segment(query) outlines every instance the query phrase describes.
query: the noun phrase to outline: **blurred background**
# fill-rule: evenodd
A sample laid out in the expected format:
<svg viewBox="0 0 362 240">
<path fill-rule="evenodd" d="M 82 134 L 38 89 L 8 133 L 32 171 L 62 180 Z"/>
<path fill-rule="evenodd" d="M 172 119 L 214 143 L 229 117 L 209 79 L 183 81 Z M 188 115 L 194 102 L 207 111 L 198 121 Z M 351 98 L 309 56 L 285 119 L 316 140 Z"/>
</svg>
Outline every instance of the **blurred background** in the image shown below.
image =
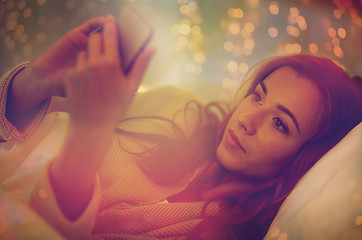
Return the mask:
<svg viewBox="0 0 362 240">
<path fill-rule="evenodd" d="M 202 101 L 219 100 L 231 100 L 235 91 L 250 68 L 255 64 L 267 57 L 282 55 L 303 53 L 327 57 L 333 60 L 352 75 L 362 75 L 362 1 L 357 0 L 215 0 L 63 0 L 0 0 L 0 74 L 3 74 L 17 64 L 36 58 L 65 33 L 91 17 L 112 14 L 118 18 L 122 6 L 128 6 L 134 9 L 152 26 L 154 33 L 150 44 L 158 49 L 139 91 L 143 91 L 165 84 L 174 85 L 196 94 Z M 320 207 L 326 204 L 321 203 L 312 211 L 304 213 L 288 228 L 276 227 L 271 230 L 268 239 L 302 239 L 306 240 L 341 239 L 345 240 L 362 239 L 362 188 L 361 173 L 344 177 L 338 184 L 348 190 L 347 197 L 340 200 L 338 204 L 324 209 Z M 341 213 L 342 206 L 348 206 L 348 218 L 341 218 Z M 335 219 L 347 219 L 349 224 L 334 222 Z"/>
<path fill-rule="evenodd" d="M 69 30 L 94 16 L 105 16 L 109 14 L 119 17 L 121 6 L 128 6 L 135 9 L 153 27 L 154 35 L 150 45 L 157 47 L 158 51 L 144 80 L 141 91 L 160 85 L 169 84 L 178 86 L 194 93 L 202 100 L 206 101 L 218 99 L 229 100 L 245 74 L 254 64 L 267 57 L 278 55 L 301 53 L 313 54 L 331 58 L 353 75 L 362 75 L 362 25 L 361 0 L 278 0 L 274 1 L 260 0 L 225 0 L 219 1 L 201 0 L 197 1 L 189 0 L 67 0 L 60 1 L 42 0 L 0 0 L 0 73 L 3 74 L 16 64 L 35 58 Z"/>
</svg>

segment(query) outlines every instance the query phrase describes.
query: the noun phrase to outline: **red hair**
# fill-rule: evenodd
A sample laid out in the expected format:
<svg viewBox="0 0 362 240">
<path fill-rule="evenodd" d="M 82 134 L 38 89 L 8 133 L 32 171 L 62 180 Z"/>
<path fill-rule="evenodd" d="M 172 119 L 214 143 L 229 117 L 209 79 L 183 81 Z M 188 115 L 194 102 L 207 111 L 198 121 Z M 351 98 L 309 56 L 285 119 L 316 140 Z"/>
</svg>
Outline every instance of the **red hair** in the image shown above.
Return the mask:
<svg viewBox="0 0 362 240">
<path fill-rule="evenodd" d="M 253 92 L 256 86 L 275 70 L 284 66 L 289 66 L 302 76 L 308 79 L 317 86 L 323 97 L 323 105 L 317 123 L 317 132 L 311 139 L 307 140 L 299 150 L 295 159 L 285 168 L 281 174 L 266 181 L 257 183 L 256 187 L 246 192 L 234 185 L 221 185 L 221 180 L 226 171 L 218 163 L 216 156 L 216 149 L 232 111 L 226 115 L 225 109 L 215 102 L 204 107 L 194 101 L 200 112 L 200 120 L 193 133 L 190 137 L 185 136 L 173 121 L 162 118 L 150 117 L 144 119 L 154 119 L 165 121 L 174 126 L 176 137 L 172 138 L 152 134 L 132 133 L 120 129 L 116 130 L 120 133 L 148 139 L 153 142 L 155 147 L 140 154 L 140 166 L 149 177 L 160 184 L 168 184 L 181 179 L 184 175 L 193 171 L 201 164 L 207 162 L 210 167 L 196 178 L 193 185 L 194 198 L 207 189 L 209 201 L 220 200 L 225 203 L 225 212 L 219 216 L 205 216 L 204 220 L 190 234 L 190 238 L 225 239 L 262 239 L 265 235 L 280 206 L 304 174 L 330 149 L 338 142 L 355 126 L 362 120 L 361 90 L 345 72 L 329 59 L 306 55 L 295 55 L 275 58 L 264 63 L 244 85 L 245 92 L 242 97 L 247 96 Z M 212 110 L 218 109 L 221 114 Z M 189 105 L 184 108 L 186 113 Z M 205 116 L 206 123 L 201 119 Z M 359 76 L 354 78 L 360 80 Z"/>
</svg>

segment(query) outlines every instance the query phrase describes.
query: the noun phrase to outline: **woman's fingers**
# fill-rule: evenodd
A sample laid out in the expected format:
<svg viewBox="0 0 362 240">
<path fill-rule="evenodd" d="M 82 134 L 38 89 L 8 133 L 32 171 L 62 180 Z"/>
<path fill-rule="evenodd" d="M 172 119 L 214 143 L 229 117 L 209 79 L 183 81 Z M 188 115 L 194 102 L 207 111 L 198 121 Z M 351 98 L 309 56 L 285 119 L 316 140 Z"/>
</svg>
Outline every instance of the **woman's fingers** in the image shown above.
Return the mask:
<svg viewBox="0 0 362 240">
<path fill-rule="evenodd" d="M 78 70 L 82 70 L 86 68 L 87 53 L 84 51 L 83 51 L 79 53 L 77 57 L 77 68 Z"/>
<path fill-rule="evenodd" d="M 83 34 L 88 35 L 97 28 L 99 27 L 103 27 L 103 26 L 105 22 L 105 18 L 103 17 L 96 17 L 94 18 L 93 18 L 80 25 L 78 28 L 78 30 L 82 32 Z"/>
<path fill-rule="evenodd" d="M 94 33 L 96 34 L 92 34 L 89 38 L 88 45 L 88 55 L 90 62 L 94 62 L 93 63 L 98 61 L 102 55 L 102 38 L 101 34 L 97 33 Z"/>
<path fill-rule="evenodd" d="M 108 15 L 104 26 L 103 34 L 104 42 L 103 40 L 104 48 L 104 54 L 107 60 L 111 61 L 121 67 L 120 62 L 119 50 L 118 41 L 118 34 L 117 25 L 116 21 L 114 17 L 110 15 Z"/>
</svg>

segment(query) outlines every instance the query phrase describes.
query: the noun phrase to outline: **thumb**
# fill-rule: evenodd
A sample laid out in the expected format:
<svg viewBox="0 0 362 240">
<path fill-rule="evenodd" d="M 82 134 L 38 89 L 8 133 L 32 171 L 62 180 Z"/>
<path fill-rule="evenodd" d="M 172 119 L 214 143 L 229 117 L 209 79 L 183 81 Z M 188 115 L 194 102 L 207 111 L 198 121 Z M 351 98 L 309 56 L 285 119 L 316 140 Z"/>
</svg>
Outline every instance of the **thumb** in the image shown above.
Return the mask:
<svg viewBox="0 0 362 240">
<path fill-rule="evenodd" d="M 157 50 L 154 48 L 148 48 L 144 50 L 143 50 L 136 59 L 127 77 L 134 90 L 135 91 L 136 91 L 145 73 L 150 61 Z"/>
</svg>

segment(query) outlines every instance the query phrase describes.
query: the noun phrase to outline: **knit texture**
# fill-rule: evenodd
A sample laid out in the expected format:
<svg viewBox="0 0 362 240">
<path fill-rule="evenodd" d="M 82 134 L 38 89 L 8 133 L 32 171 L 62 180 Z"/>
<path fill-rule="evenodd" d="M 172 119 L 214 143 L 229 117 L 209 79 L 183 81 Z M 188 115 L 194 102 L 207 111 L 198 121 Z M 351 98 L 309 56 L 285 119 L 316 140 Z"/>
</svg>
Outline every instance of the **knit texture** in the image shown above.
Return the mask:
<svg viewBox="0 0 362 240">
<path fill-rule="evenodd" d="M 164 203 L 163 201 L 169 197 L 184 190 L 188 185 L 192 174 L 186 176 L 178 182 L 169 186 L 163 186 L 155 183 L 144 174 L 137 163 L 137 155 L 133 154 L 144 150 L 143 146 L 147 143 L 124 136 L 115 135 L 103 166 L 100 172 L 100 177 L 102 192 L 99 212 L 93 233 L 98 236 L 114 237 L 118 234 L 140 235 L 154 238 L 185 237 L 203 218 L 202 210 L 205 202 L 190 202 Z M 186 134 L 190 133 L 197 118 L 197 110 L 191 108 L 186 114 L 182 113 L 174 116 L 176 111 L 184 108 L 187 102 L 194 97 L 174 87 L 167 86 L 137 96 L 131 106 L 126 116 L 161 116 L 173 119 L 183 130 Z M 120 128 L 139 132 L 156 133 L 171 136 L 173 131 L 172 126 L 166 123 L 147 119 L 149 120 L 133 120 L 120 124 Z M 216 215 L 219 211 L 218 204 L 210 204 L 206 210 L 206 215 Z"/>
<path fill-rule="evenodd" d="M 177 183 L 167 186 L 156 184 L 142 171 L 137 162 L 137 154 L 133 154 L 144 150 L 147 143 L 122 135 L 114 134 L 113 140 L 99 172 L 100 192 L 97 214 L 92 236 L 96 239 L 184 239 L 194 227 L 201 222 L 204 214 L 215 215 L 220 213 L 220 207 L 216 202 L 208 205 L 204 213 L 203 209 L 206 202 L 183 202 L 169 203 L 165 200 L 169 197 L 184 190 L 189 184 L 193 174 L 187 175 Z M 148 116 L 161 116 L 171 119 L 180 126 L 187 136 L 191 133 L 199 116 L 197 110 L 190 108 L 187 113 L 181 111 L 180 114 L 174 115 L 177 111 L 183 109 L 187 103 L 195 97 L 175 87 L 167 86 L 136 95 L 125 117 Z M 5 110 L 7 93 L 12 79 L 26 65 L 22 65 L 13 70 L 1 80 L 1 122 L 0 135 L 3 140 L 11 142 L 19 142 L 26 141 L 38 128 L 51 109 L 57 109 L 52 106 L 58 105 L 57 99 L 53 98 L 49 108 L 50 99 L 44 103 L 36 118 L 32 121 L 27 130 L 21 133 L 6 119 Z M 118 127 L 132 131 L 163 134 L 171 137 L 175 134 L 173 127 L 164 121 L 146 120 L 132 120 L 120 123 Z M 48 219 L 53 217 L 45 216 L 43 211 L 42 216 L 50 222 L 57 222 Z M 56 218 L 65 218 L 60 215 Z"/>
<path fill-rule="evenodd" d="M 20 71 L 22 71 L 29 63 L 24 63 L 17 66 L 11 70 L 1 79 L 0 84 L 0 142 L 8 141 L 11 142 L 17 142 L 19 143 L 24 141 L 30 137 L 34 133 L 41 123 L 46 115 L 49 106 L 51 101 L 50 99 L 45 100 L 41 105 L 39 112 L 25 130 L 21 131 L 21 132 L 7 120 L 6 115 L 7 95 L 12 81 Z"/>
</svg>

